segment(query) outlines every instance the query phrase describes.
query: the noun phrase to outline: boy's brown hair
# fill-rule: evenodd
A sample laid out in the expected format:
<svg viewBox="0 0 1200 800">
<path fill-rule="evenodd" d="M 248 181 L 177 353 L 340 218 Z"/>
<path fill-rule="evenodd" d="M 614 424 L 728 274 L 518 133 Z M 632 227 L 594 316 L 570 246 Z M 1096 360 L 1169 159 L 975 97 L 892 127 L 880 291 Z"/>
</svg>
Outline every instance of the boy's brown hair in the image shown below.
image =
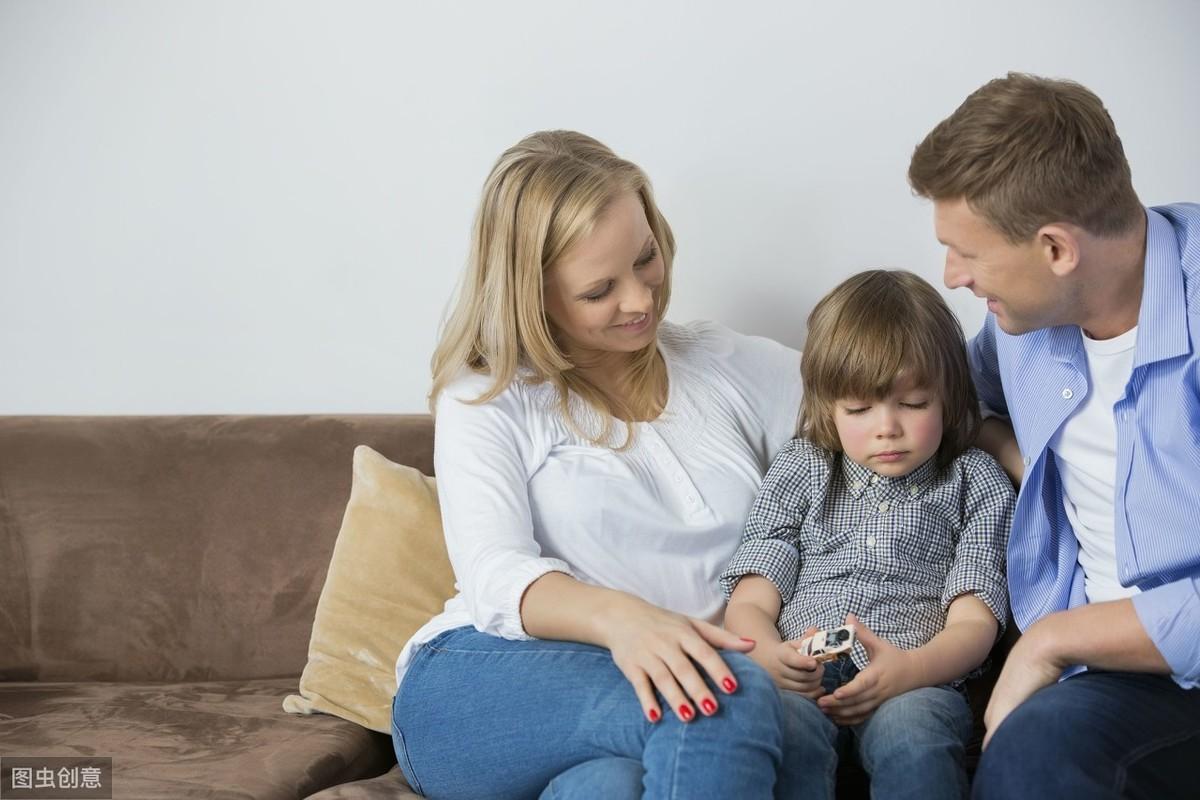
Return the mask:
<svg viewBox="0 0 1200 800">
<path fill-rule="evenodd" d="M 935 200 L 965 199 L 970 207 L 1014 243 L 1028 241 L 1043 224 L 1067 221 L 1101 237 L 1125 233 L 1143 216 L 1142 206 L 1132 186 L 1130 169 L 1112 119 L 1097 95 L 1078 83 L 1013 72 L 993 80 L 971 93 L 951 116 L 940 122 L 915 149 L 907 175 L 915 194 Z"/>
<path fill-rule="evenodd" d="M 875 401 L 888 395 L 900 375 L 939 395 L 943 405 L 943 438 L 937 454 L 938 467 L 944 467 L 960 455 L 974 442 L 981 418 L 967 360 L 964 335 L 957 319 L 938 292 L 918 275 L 902 270 L 870 270 L 847 279 L 819 301 L 808 319 L 808 336 L 803 351 L 801 367 L 804 385 L 798 433 L 833 453 L 842 451 L 834 420 L 835 402 L 846 397 Z"/>
</svg>

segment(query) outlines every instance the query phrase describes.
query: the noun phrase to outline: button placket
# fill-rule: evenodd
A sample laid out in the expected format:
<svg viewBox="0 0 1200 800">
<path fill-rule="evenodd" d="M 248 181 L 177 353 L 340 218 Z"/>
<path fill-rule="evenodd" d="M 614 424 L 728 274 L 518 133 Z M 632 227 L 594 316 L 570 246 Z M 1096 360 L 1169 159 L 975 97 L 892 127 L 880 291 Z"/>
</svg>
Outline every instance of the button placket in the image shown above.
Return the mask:
<svg viewBox="0 0 1200 800">
<path fill-rule="evenodd" d="M 652 456 L 661 469 L 669 476 L 670 481 L 675 487 L 686 503 L 690 511 L 698 511 L 702 505 L 698 491 L 685 472 L 680 462 L 663 440 L 660 433 L 648 426 L 647 439 Z"/>
<path fill-rule="evenodd" d="M 872 517 L 868 516 L 861 521 L 859 529 L 856 533 L 861 543 L 861 547 L 864 551 L 864 557 L 866 561 L 870 561 L 871 552 L 875 542 L 875 528 Z"/>
</svg>

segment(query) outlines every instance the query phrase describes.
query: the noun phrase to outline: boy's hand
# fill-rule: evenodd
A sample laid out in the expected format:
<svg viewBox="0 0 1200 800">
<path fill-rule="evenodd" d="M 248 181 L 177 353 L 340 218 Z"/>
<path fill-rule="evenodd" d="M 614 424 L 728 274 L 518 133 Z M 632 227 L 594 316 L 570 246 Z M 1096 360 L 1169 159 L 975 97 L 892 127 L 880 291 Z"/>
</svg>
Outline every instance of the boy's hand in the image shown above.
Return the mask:
<svg viewBox="0 0 1200 800">
<path fill-rule="evenodd" d="M 838 725 L 851 726 L 863 722 L 886 700 L 920 685 L 920 665 L 911 652 L 899 649 L 877 636 L 852 614 L 847 616 L 846 623 L 855 626 L 858 639 L 863 645 L 871 662 L 850 682 L 818 700 L 819 707 Z"/>
<path fill-rule="evenodd" d="M 813 634 L 818 629 L 810 627 L 800 639 L 778 643 L 769 655 L 766 667 L 779 688 L 799 693 L 814 700 L 824 694 L 821 682 L 823 677 L 823 665 L 810 656 L 801 655 L 796 648 L 803 639 Z"/>
</svg>

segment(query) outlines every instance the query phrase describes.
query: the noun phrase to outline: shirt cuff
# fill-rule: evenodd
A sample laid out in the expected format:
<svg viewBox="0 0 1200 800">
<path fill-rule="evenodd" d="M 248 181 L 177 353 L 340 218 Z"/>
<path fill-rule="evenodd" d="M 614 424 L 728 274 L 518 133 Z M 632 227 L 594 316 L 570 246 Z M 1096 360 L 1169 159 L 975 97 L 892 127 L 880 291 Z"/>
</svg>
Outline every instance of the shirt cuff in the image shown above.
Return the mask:
<svg viewBox="0 0 1200 800">
<path fill-rule="evenodd" d="M 505 639 L 518 640 L 530 640 L 535 638 L 525 631 L 520 613 L 521 602 L 525 592 L 533 582 L 549 572 L 556 571 L 575 577 L 568 564 L 562 560 L 549 558 L 539 558 L 522 563 L 513 570 L 510 593 L 499 613 L 498 625 L 494 631 L 481 628 L 481 632 L 494 633 Z"/>
<path fill-rule="evenodd" d="M 719 581 L 726 599 L 730 598 L 738 580 L 746 574 L 755 574 L 766 578 L 773 583 L 780 594 L 782 603 L 787 604 L 794 594 L 799 566 L 799 559 L 795 546 L 781 541 L 760 540 L 745 542 L 735 554 L 729 565 L 721 575 Z"/>
<path fill-rule="evenodd" d="M 996 636 L 997 640 L 1002 636 L 1006 629 L 1009 610 L 1006 587 L 980 587 L 971 586 L 968 582 L 952 580 L 944 590 L 941 603 L 943 612 L 948 611 L 949 607 L 957 597 L 967 594 L 973 595 L 979 599 L 986 605 L 997 621 L 998 625 Z"/>
<path fill-rule="evenodd" d="M 1132 603 L 1140 621 L 1150 638 L 1172 670 L 1172 677 L 1181 688 L 1189 689 L 1200 686 L 1200 594 L 1197 587 L 1197 579 L 1186 578 L 1144 591 L 1132 597 Z"/>
</svg>

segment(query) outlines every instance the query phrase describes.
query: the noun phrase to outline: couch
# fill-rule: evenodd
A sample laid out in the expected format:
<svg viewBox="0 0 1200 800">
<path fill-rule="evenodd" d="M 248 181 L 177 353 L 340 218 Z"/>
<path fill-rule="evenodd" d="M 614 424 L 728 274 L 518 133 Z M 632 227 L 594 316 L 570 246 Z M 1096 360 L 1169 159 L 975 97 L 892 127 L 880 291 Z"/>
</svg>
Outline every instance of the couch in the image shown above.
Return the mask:
<svg viewBox="0 0 1200 800">
<path fill-rule="evenodd" d="M 280 702 L 296 688 L 305 663 L 316 608 L 351 483 L 351 452 L 364 443 L 388 458 L 432 475 L 432 422 L 427 415 L 308 415 L 290 416 L 0 417 L 0 756 L 107 756 L 113 759 L 113 797 L 131 800 L 173 798 L 414 798 L 398 770 L 389 737 L 334 716 L 285 714 Z M 862 775 L 846 768 L 839 796 L 859 796 L 864 790 Z M 990 681 L 975 681 L 971 695 L 978 717 L 986 701 Z"/>
<path fill-rule="evenodd" d="M 0 417 L 0 756 L 112 756 L 115 799 L 372 797 L 371 777 L 384 776 L 388 798 L 410 796 L 395 765 L 390 738 L 333 716 L 286 715 L 280 707 L 305 665 L 314 612 L 350 488 L 354 445 L 366 443 L 390 458 L 432 472 L 432 423 L 427 416 L 310 416 L 104 417 Z"/>
</svg>

